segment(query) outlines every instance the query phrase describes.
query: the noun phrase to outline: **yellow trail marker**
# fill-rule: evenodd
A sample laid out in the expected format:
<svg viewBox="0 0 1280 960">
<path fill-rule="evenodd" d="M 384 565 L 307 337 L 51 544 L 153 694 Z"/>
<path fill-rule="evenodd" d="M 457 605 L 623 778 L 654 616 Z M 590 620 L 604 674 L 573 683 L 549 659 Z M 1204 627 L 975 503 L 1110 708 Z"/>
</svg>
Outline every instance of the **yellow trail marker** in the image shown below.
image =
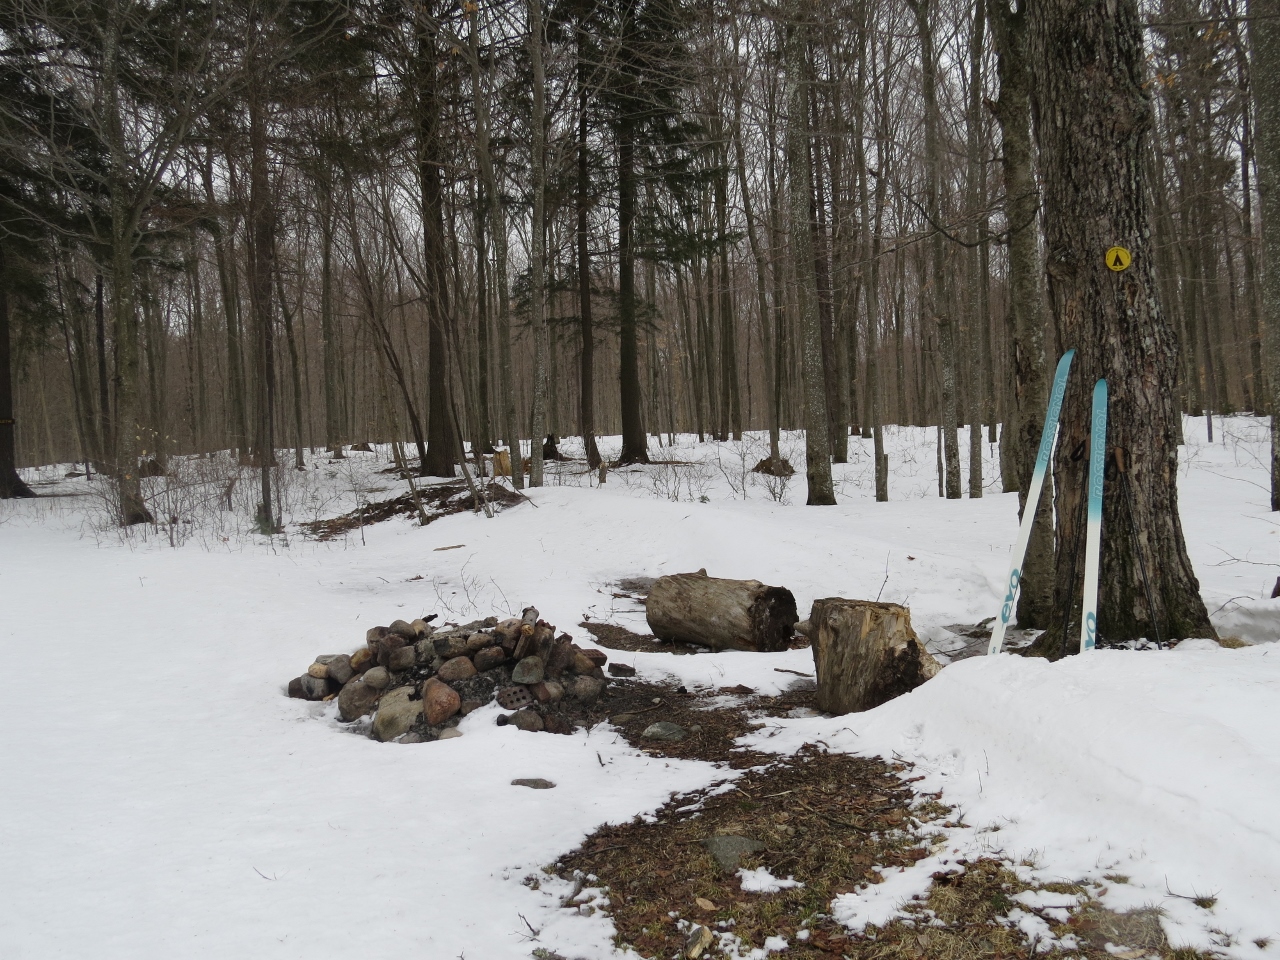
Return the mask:
<svg viewBox="0 0 1280 960">
<path fill-rule="evenodd" d="M 1106 251 L 1105 258 L 1105 262 L 1109 269 L 1115 272 L 1120 272 L 1126 270 L 1131 264 L 1132 260 L 1132 256 L 1129 250 L 1123 247 L 1117 246 L 1113 246 Z"/>
</svg>

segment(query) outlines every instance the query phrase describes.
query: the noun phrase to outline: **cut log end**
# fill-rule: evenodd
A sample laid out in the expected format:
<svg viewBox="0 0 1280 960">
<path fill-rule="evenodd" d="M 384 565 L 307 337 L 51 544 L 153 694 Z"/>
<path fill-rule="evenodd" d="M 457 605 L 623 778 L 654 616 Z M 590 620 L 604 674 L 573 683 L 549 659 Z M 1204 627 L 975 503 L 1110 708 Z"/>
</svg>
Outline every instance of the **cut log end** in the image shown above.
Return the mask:
<svg viewBox="0 0 1280 960">
<path fill-rule="evenodd" d="M 911 627 L 909 610 L 899 605 L 833 598 L 815 600 L 809 622 L 818 688 L 817 705 L 824 712 L 839 714 L 868 710 L 912 690 L 937 674 L 941 665 L 926 651 Z"/>
</svg>

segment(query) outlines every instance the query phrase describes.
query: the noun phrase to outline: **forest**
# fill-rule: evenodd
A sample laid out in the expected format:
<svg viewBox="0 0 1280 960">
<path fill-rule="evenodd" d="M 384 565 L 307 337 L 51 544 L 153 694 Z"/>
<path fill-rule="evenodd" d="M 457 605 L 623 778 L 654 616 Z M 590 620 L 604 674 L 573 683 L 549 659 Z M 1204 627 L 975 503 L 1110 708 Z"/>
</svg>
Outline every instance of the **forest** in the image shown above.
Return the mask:
<svg viewBox="0 0 1280 960">
<path fill-rule="evenodd" d="M 788 9 L 729 0 L 478 2 L 12 0 L 0 21 L 0 269 L 4 335 L 0 337 L 0 476 L 7 494 L 24 492 L 15 467 L 71 461 L 114 478 L 118 522 L 154 521 L 139 478 L 163 474 L 170 457 L 227 450 L 259 477 L 259 528 L 279 526 L 271 479 L 312 451 L 391 441 L 400 468 L 428 478 L 486 472 L 484 455 L 507 448 L 513 485 L 540 485 L 557 436 L 580 436 L 588 469 L 601 465 L 596 436 L 622 435 L 618 464 L 647 463 L 684 432 L 719 441 L 767 429 L 766 474 L 792 470 L 777 446 L 781 430 L 804 429 L 809 504 L 834 503 L 830 465 L 847 462 L 851 435 L 873 439 L 877 500 L 889 499 L 885 423 L 936 428 L 939 497 L 982 496 L 982 439 L 1000 443 L 999 488 L 1026 495 L 1052 363 L 1068 348 L 1084 349 L 1086 371 L 1122 383 L 1115 420 L 1134 467 L 1142 526 L 1164 514 L 1174 486 L 1143 470 L 1181 440 L 1181 414 L 1216 415 L 1269 412 L 1264 236 L 1273 57 L 1262 56 L 1276 16 L 1213 0 L 1168 0 L 1081 12 L 1070 3 L 808 0 Z M 1059 461 L 1057 547 L 1074 533 L 1073 463 Z M 1175 520 L 1149 549 L 1187 570 L 1169 595 L 1189 592 L 1190 570 Z M 1104 291 L 1101 251 L 1120 241 L 1135 264 Z M 968 425 L 968 476 L 960 475 L 959 427 Z M 1071 391 L 1066 412 L 1083 421 L 1083 391 Z M 1204 626 L 1203 606 L 1171 619 Z M 1046 520 L 1031 555 L 1048 556 Z"/>
</svg>

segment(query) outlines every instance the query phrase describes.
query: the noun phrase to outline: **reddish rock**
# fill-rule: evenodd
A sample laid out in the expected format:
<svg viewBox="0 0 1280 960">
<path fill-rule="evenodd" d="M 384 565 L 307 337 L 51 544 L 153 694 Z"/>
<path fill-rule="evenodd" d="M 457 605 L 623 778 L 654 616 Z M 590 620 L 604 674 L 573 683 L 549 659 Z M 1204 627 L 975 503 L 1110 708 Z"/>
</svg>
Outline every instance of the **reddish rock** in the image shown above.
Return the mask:
<svg viewBox="0 0 1280 960">
<path fill-rule="evenodd" d="M 431 678 L 424 683 L 422 689 L 423 708 L 429 725 L 436 726 L 447 720 L 461 709 L 461 699 L 457 693 L 444 682 L 436 678 Z"/>
<path fill-rule="evenodd" d="M 535 698 L 541 703 L 556 702 L 564 696 L 564 689 L 560 683 L 552 680 L 533 684 L 530 688 Z"/>
<path fill-rule="evenodd" d="M 559 679 L 570 666 L 574 655 L 570 639 L 566 635 L 559 638 L 550 646 L 545 663 L 545 675 L 554 679 Z"/>
<path fill-rule="evenodd" d="M 475 654 L 474 663 L 476 671 L 484 672 L 502 665 L 507 657 L 506 651 L 500 646 L 492 646 L 481 650 Z"/>
<path fill-rule="evenodd" d="M 589 675 L 596 667 L 595 662 L 583 651 L 579 650 L 574 653 L 570 668 L 572 672 L 585 675 Z"/>
<path fill-rule="evenodd" d="M 460 681 L 476 675 L 477 669 L 472 660 L 465 656 L 459 656 L 446 661 L 437 672 L 437 677 L 447 683 Z"/>
<path fill-rule="evenodd" d="M 601 650 L 594 648 L 583 649 L 584 655 L 593 662 L 594 666 L 598 667 L 602 667 L 608 662 L 608 656 Z"/>
</svg>

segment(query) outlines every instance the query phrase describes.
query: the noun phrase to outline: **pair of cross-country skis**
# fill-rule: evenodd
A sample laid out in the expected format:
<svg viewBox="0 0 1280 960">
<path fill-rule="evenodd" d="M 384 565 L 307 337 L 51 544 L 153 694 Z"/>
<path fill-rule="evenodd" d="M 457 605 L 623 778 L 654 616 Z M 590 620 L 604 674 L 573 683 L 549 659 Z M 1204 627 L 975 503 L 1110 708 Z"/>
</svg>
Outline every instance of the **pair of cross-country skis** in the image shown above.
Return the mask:
<svg viewBox="0 0 1280 960">
<path fill-rule="evenodd" d="M 1036 461 L 1017 537 L 1013 549 L 1005 597 L 993 627 L 988 654 L 1000 653 L 1008 625 L 1014 614 L 1021 584 L 1022 568 L 1046 474 L 1052 457 L 1058 431 L 1059 417 L 1075 352 L 1073 348 L 1063 355 L 1057 366 Z M 1096 642 L 1097 600 L 1107 421 L 1108 387 L 1104 378 L 1094 384 L 1092 403 L 1083 605 L 1081 620 L 1080 647 L 1081 652 L 1094 648 Z"/>
</svg>

